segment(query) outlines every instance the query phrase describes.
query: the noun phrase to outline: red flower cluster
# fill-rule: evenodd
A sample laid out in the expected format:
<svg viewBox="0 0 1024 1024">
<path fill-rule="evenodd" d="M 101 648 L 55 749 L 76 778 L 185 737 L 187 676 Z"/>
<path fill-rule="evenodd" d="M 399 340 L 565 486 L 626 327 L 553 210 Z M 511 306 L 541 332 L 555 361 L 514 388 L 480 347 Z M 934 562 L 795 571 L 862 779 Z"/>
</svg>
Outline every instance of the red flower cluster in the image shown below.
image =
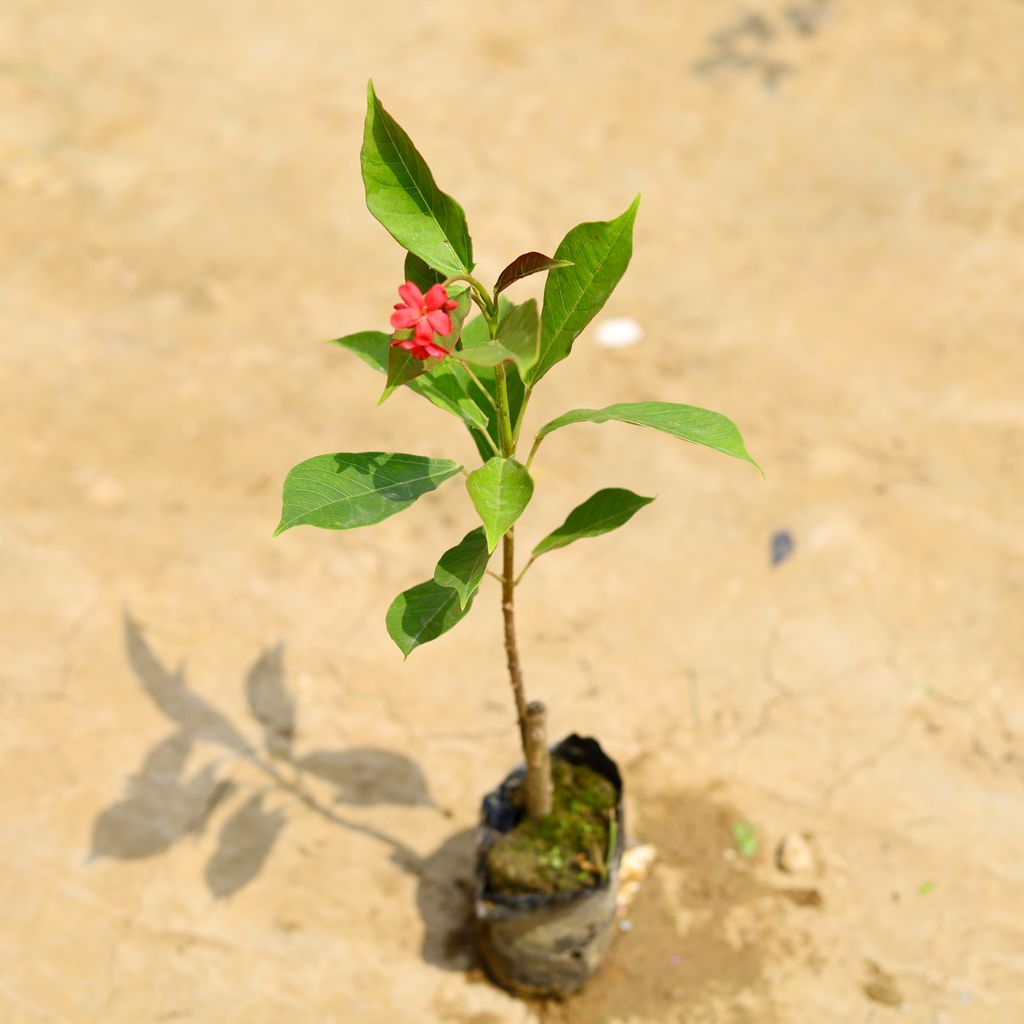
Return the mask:
<svg viewBox="0 0 1024 1024">
<path fill-rule="evenodd" d="M 449 350 L 433 342 L 435 333 L 444 338 L 452 332 L 452 323 L 449 311 L 456 307 L 456 302 L 448 298 L 446 287 L 438 283 L 430 288 L 425 296 L 413 282 L 407 281 L 397 289 L 403 302 L 395 304 L 395 311 L 391 316 L 391 326 L 397 330 L 414 329 L 413 338 L 392 340 L 393 346 L 408 350 L 416 358 L 442 357 L 449 354 Z"/>
</svg>

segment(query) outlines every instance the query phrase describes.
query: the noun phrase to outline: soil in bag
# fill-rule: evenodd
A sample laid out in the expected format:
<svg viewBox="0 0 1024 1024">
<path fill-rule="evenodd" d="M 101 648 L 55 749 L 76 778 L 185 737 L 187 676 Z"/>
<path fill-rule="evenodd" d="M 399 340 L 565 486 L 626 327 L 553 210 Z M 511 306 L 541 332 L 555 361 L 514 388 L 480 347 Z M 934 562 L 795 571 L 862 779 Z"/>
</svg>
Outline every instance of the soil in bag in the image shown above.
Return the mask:
<svg viewBox="0 0 1024 1024">
<path fill-rule="evenodd" d="M 596 971 L 612 938 L 619 867 L 623 848 L 622 781 L 617 768 L 595 740 L 572 735 L 552 748 L 553 813 L 539 822 L 526 819 L 524 770 L 521 766 L 484 800 L 481 826 L 478 833 L 478 886 L 476 908 L 481 950 L 490 973 L 503 986 L 522 995 L 565 996 L 576 990 Z"/>
</svg>

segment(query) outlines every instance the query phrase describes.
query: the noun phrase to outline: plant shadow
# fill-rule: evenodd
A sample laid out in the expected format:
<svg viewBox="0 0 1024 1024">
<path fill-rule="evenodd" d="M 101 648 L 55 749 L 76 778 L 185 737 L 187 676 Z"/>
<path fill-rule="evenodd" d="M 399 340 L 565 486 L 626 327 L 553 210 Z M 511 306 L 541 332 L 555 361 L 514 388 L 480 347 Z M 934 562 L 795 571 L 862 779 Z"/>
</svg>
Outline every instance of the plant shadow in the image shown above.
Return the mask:
<svg viewBox="0 0 1024 1024">
<path fill-rule="evenodd" d="M 184 668 L 169 669 L 152 648 L 138 624 L 127 614 L 123 622 L 126 655 L 142 688 L 173 725 L 171 732 L 146 753 L 136 771 L 127 777 L 121 797 L 100 812 L 93 823 L 89 859 L 135 860 L 161 855 L 189 836 L 199 836 L 212 826 L 218 827 L 218 843 L 204 870 L 205 885 L 215 899 L 227 899 L 257 878 L 288 823 L 290 808 L 316 813 L 333 825 L 375 839 L 390 850 L 392 862 L 418 879 L 417 907 L 424 921 L 423 957 L 431 964 L 459 970 L 471 955 L 458 938 L 465 928 L 472 863 L 472 829 L 457 833 L 425 858 L 391 835 L 342 815 L 337 808 L 382 805 L 432 807 L 441 813 L 417 764 L 403 753 L 372 747 L 318 749 L 300 754 L 295 750 L 296 701 L 286 686 L 283 644 L 265 650 L 244 675 L 244 694 L 260 739 L 255 739 L 188 686 Z M 264 779 L 245 794 L 221 762 L 225 754 L 228 761 L 241 759 L 256 767 Z M 327 801 L 312 793 L 310 783 L 321 791 L 325 782 L 333 793 Z M 199 769 L 190 768 L 197 757 L 202 758 Z"/>
<path fill-rule="evenodd" d="M 420 955 L 428 964 L 448 971 L 463 972 L 479 967 L 480 963 L 475 944 L 473 910 L 475 843 L 475 829 L 463 829 L 453 834 L 431 854 L 419 860 L 412 868 L 418 879 L 416 898 L 417 908 L 425 926 Z"/>
</svg>

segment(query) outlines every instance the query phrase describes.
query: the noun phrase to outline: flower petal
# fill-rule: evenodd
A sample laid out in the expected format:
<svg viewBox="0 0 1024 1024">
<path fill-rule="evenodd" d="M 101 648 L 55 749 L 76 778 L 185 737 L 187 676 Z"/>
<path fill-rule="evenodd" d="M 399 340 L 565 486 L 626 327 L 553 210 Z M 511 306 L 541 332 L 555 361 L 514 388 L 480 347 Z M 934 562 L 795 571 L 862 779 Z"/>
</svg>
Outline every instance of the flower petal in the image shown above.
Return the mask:
<svg viewBox="0 0 1024 1024">
<path fill-rule="evenodd" d="M 450 354 L 450 351 L 435 343 L 431 343 L 424 347 L 428 355 L 437 358 L 442 358 Z"/>
<path fill-rule="evenodd" d="M 399 330 L 413 327 L 421 318 L 420 313 L 416 310 L 406 306 L 395 311 L 391 316 L 390 321 L 392 327 Z"/>
<path fill-rule="evenodd" d="M 421 344 L 427 344 L 433 340 L 434 330 L 426 318 L 419 319 L 415 326 L 415 339 Z"/>
<path fill-rule="evenodd" d="M 425 318 L 427 322 L 437 333 L 443 337 L 451 333 L 452 327 L 452 323 L 450 315 L 442 310 L 438 309 L 427 313 Z"/>
<path fill-rule="evenodd" d="M 412 281 L 407 281 L 398 288 L 398 293 L 405 303 L 419 310 L 424 306 L 424 296 L 418 287 Z"/>
<path fill-rule="evenodd" d="M 411 351 L 418 346 L 414 339 L 397 339 L 397 338 L 391 341 L 391 346 Z"/>
<path fill-rule="evenodd" d="M 448 299 L 447 292 L 444 286 L 440 283 L 432 286 L 426 294 L 424 302 L 427 310 L 431 311 L 442 308 L 444 304 Z"/>
</svg>

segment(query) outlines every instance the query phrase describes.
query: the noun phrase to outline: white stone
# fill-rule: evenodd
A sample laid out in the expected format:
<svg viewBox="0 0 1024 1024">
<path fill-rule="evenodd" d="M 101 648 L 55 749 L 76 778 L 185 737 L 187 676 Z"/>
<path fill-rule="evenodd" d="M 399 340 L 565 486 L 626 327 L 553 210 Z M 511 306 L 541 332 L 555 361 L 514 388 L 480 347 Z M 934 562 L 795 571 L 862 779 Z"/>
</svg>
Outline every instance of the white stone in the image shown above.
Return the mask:
<svg viewBox="0 0 1024 1024">
<path fill-rule="evenodd" d="M 776 849 L 776 862 L 781 871 L 791 874 L 805 874 L 811 872 L 815 866 L 815 858 L 805 837 L 799 833 L 791 833 L 783 838 Z"/>
<path fill-rule="evenodd" d="M 644 334 L 643 329 L 637 321 L 628 317 L 611 318 L 600 323 L 597 328 L 595 338 L 595 343 L 598 347 L 607 348 L 619 348 L 628 347 L 639 343 L 643 338 Z"/>
</svg>

